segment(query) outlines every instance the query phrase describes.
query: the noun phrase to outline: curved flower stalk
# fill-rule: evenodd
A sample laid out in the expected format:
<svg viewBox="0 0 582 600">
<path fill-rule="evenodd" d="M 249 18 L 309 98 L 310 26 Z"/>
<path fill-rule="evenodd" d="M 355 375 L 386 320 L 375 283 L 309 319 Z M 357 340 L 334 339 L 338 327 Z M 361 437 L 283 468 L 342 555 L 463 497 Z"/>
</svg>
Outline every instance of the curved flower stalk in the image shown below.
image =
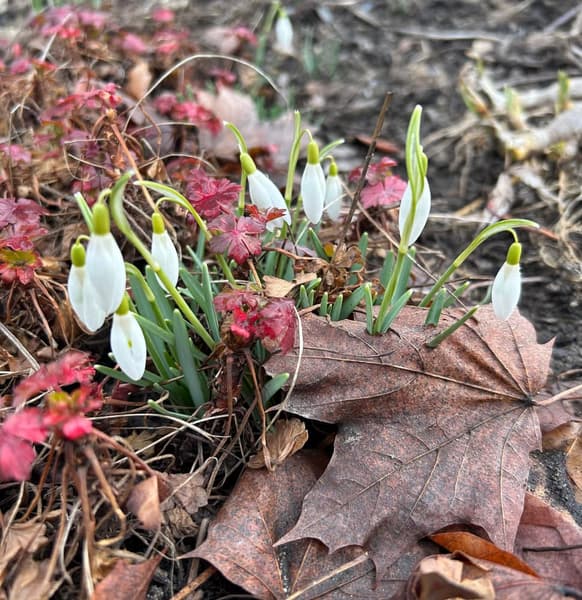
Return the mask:
<svg viewBox="0 0 582 600">
<path fill-rule="evenodd" d="M 136 381 L 142 378 L 145 370 L 147 351 L 145 338 L 143 332 L 136 319 L 134 314 L 129 309 L 129 305 L 127 295 L 125 295 L 120 305 L 114 315 L 110 335 L 110 342 L 112 351 L 116 361 L 123 372 L 130 378 Z"/>
<path fill-rule="evenodd" d="M 319 151 L 316 141 L 312 140 L 308 143 L 307 154 L 307 162 L 302 176 L 300 189 L 303 202 L 304 211 L 311 223 L 316 224 L 320 222 L 322 217 L 324 205 L 326 187 L 325 178 L 320 162 Z"/>
<path fill-rule="evenodd" d="M 179 258 L 178 253 L 167 231 L 162 217 L 160 213 L 156 212 L 152 216 L 152 238 L 151 253 L 153 257 L 159 264 L 161 268 L 165 273 L 173 286 L 177 285 L 179 273 Z M 164 284 L 156 274 L 158 281 L 163 289 L 167 290 Z"/>
<path fill-rule="evenodd" d="M 277 187 L 265 174 L 258 170 L 251 156 L 247 153 L 243 152 L 240 156 L 241 166 L 246 174 L 249 185 L 249 190 L 250 198 L 253 204 L 262 211 L 266 211 L 271 208 L 276 208 L 285 211 L 284 216 L 268 222 L 267 227 L 270 231 L 283 226 L 283 222 L 291 224 L 290 214 L 285 201 L 281 193 Z"/>
<path fill-rule="evenodd" d="M 83 245 L 78 241 L 71 247 L 71 260 L 72 264 L 69 272 L 67 288 L 71 305 L 76 315 L 86 328 L 91 332 L 97 331 L 103 324 L 106 316 L 105 312 L 96 301 L 96 294 L 92 284 L 87 275 L 86 268 L 86 254 Z"/>
<path fill-rule="evenodd" d="M 275 35 L 276 37 L 275 50 L 283 54 L 289 55 L 293 55 L 294 51 L 293 44 L 293 39 L 294 35 L 292 23 L 285 9 L 279 8 L 278 17 L 275 26 Z"/>
<path fill-rule="evenodd" d="M 330 165 L 328 175 L 325 182 L 325 188 L 324 209 L 329 218 L 335 221 L 339 220 L 341 212 L 343 192 L 341 180 L 338 174 L 337 164 L 333 160 Z"/>
<path fill-rule="evenodd" d="M 500 320 L 507 320 L 517 306 L 521 292 L 521 277 L 520 268 L 521 244 L 516 241 L 510 247 L 507 253 L 506 260 L 498 272 L 493 283 L 492 290 L 492 304 L 495 314 Z"/>
<path fill-rule="evenodd" d="M 86 276 L 90 283 L 94 293 L 95 303 L 106 315 L 114 313 L 120 304 L 124 295 L 126 284 L 125 266 L 122 254 L 110 230 L 110 222 L 109 211 L 106 205 L 98 202 L 93 209 L 93 228 L 86 251 Z"/>
</svg>

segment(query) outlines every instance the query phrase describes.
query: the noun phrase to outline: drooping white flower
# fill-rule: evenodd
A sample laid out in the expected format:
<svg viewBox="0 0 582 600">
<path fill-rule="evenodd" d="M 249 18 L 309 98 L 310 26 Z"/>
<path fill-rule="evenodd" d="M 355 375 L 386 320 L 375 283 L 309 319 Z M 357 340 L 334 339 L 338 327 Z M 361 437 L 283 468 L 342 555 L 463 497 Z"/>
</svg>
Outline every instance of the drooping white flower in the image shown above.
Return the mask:
<svg viewBox="0 0 582 600">
<path fill-rule="evenodd" d="M 310 222 L 316 224 L 320 222 L 322 217 L 325 197 L 325 176 L 319 160 L 319 149 L 316 142 L 312 140 L 308 143 L 307 154 L 307 162 L 302 176 L 300 189 L 303 202 L 304 211 Z"/>
<path fill-rule="evenodd" d="M 325 182 L 325 192 L 324 209 L 330 219 L 335 221 L 339 220 L 342 206 L 342 202 L 343 192 L 341 180 L 338 174 L 337 166 L 334 160 L 330 166 L 328 175 Z"/>
<path fill-rule="evenodd" d="M 114 313 L 120 304 L 126 287 L 126 278 L 124 260 L 118 245 L 110 231 L 109 218 L 109 212 L 105 205 L 98 203 L 93 207 L 93 216 L 94 230 L 91 235 L 88 243 L 86 255 L 86 275 L 90 282 L 94 291 L 96 304 L 108 315 Z"/>
<path fill-rule="evenodd" d="M 145 338 L 143 332 L 136 319 L 134 314 L 129 309 L 128 301 L 125 295 L 118 309 L 114 314 L 110 334 L 110 344 L 114 357 L 122 371 L 129 377 L 135 381 L 141 379 L 145 371 L 147 352 Z"/>
<path fill-rule="evenodd" d="M 96 302 L 96 296 L 93 287 L 86 274 L 85 259 L 85 248 L 77 241 L 71 249 L 71 258 L 72 264 L 69 272 L 67 288 L 71 305 L 78 318 L 89 331 L 95 332 L 103 325 L 106 314 Z"/>
<path fill-rule="evenodd" d="M 511 314 L 518 304 L 521 292 L 521 277 L 520 268 L 521 244 L 514 242 L 510 247 L 508 251 L 506 260 L 498 272 L 494 280 L 492 288 L 492 305 L 495 313 L 498 318 L 504 320 L 508 319 Z"/>
<path fill-rule="evenodd" d="M 431 194 L 429 185 L 427 179 L 425 178 L 422 192 L 420 197 L 417 201 L 411 229 L 407 240 L 406 241 L 408 246 L 413 245 L 422 232 L 427 222 L 431 207 Z M 399 230 L 401 239 L 404 239 L 406 221 L 413 208 L 412 195 L 410 184 L 409 182 L 401 199 L 399 215 Z"/>
<path fill-rule="evenodd" d="M 293 39 L 294 33 L 292 24 L 287 13 L 284 9 L 280 9 L 278 18 L 275 25 L 275 34 L 276 38 L 275 49 L 282 54 L 293 55 L 294 51 L 293 44 Z"/>
<path fill-rule="evenodd" d="M 246 173 L 249 185 L 249 192 L 250 198 L 253 204 L 262 211 L 266 211 L 271 208 L 276 208 L 285 211 L 285 214 L 280 218 L 268 222 L 267 227 L 270 231 L 283 226 L 283 222 L 291 223 L 290 215 L 285 200 L 277 187 L 265 174 L 258 170 L 250 155 L 246 153 L 242 153 L 240 158 L 242 167 Z"/>
<path fill-rule="evenodd" d="M 157 212 L 152 215 L 152 237 L 151 254 L 158 263 L 174 287 L 178 281 L 179 271 L 179 258 L 178 253 L 166 229 L 162 216 Z M 163 288 L 166 289 L 164 285 L 158 277 L 158 281 Z"/>
</svg>

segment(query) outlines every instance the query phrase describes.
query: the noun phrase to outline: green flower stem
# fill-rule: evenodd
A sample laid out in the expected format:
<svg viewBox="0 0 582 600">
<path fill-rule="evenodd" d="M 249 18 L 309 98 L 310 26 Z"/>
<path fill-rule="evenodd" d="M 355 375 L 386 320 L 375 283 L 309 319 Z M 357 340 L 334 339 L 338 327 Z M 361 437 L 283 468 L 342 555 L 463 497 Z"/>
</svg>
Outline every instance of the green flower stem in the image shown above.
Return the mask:
<svg viewBox="0 0 582 600">
<path fill-rule="evenodd" d="M 74 195 L 75 200 L 80 210 L 84 220 L 90 233 L 94 232 L 93 231 L 93 218 L 91 209 L 88 204 L 84 197 L 80 192 L 76 192 Z M 100 195 L 99 198 L 100 200 L 102 195 L 105 191 L 109 194 L 110 190 L 104 190 Z"/>
<path fill-rule="evenodd" d="M 109 200 L 109 205 L 112 216 L 116 224 L 119 229 L 138 251 L 157 275 L 186 319 L 190 322 L 196 332 L 209 348 L 214 349 L 215 343 L 213 339 L 193 312 L 157 262 L 153 257 L 150 252 L 130 226 L 124 211 L 123 204 L 123 193 L 128 182 L 133 173 L 129 171 L 122 176 L 112 188 Z"/>
<path fill-rule="evenodd" d="M 291 202 L 293 193 L 295 171 L 299 156 L 301 145 L 301 140 L 306 131 L 301 131 L 301 116 L 299 111 L 294 111 L 294 136 L 290 152 L 284 199 L 289 207 Z"/>
<path fill-rule="evenodd" d="M 237 140 L 240 153 L 248 153 L 248 148 L 243 136 L 239 129 L 231 122 L 225 122 L 224 124 L 233 134 Z M 239 216 L 243 215 L 244 211 L 246 182 L 247 176 L 245 170 L 241 168 L 241 177 L 240 181 L 241 189 L 239 196 L 237 211 Z"/>
<path fill-rule="evenodd" d="M 392 300 L 394 293 L 404 261 L 408 253 L 407 248 L 403 249 L 399 247 L 396 263 L 392 271 L 391 276 L 383 296 L 377 316 L 375 320 L 373 330 L 375 334 L 378 334 L 387 313 L 392 303 Z"/>
<path fill-rule="evenodd" d="M 164 195 L 156 202 L 167 201 L 172 202 L 177 204 L 190 213 L 194 219 L 206 240 L 210 240 L 212 236 L 207 227 L 205 222 L 187 199 L 181 194 L 169 186 L 155 182 L 149 181 L 138 181 L 134 184 L 143 186 Z M 224 256 L 220 254 L 215 254 L 216 259 L 227 281 L 235 288 L 239 287 Z"/>
<path fill-rule="evenodd" d="M 450 277 L 463 263 L 472 253 L 481 244 L 495 234 L 507 231 L 511 232 L 515 239 L 518 239 L 513 229 L 520 227 L 529 227 L 538 228 L 539 226 L 536 222 L 525 219 L 509 219 L 494 223 L 483 229 L 467 247 L 455 259 L 451 264 L 438 279 L 425 297 L 420 303 L 421 308 L 428 306 L 433 299 L 435 295 L 444 285 Z"/>
</svg>

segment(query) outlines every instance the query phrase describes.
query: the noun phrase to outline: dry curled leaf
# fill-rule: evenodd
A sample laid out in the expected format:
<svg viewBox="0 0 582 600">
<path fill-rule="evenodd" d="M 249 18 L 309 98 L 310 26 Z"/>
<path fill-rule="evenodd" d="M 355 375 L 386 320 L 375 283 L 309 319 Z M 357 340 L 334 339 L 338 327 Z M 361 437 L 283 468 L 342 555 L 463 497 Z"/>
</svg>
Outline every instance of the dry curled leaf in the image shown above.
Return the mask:
<svg viewBox="0 0 582 600">
<path fill-rule="evenodd" d="M 249 459 L 248 466 L 253 469 L 258 469 L 266 466 L 271 470 L 283 463 L 285 459 L 299 451 L 306 444 L 308 437 L 308 433 L 303 422 L 295 418 L 287 420 L 282 419 L 276 422 L 272 430 L 267 433 L 266 448 L 262 447 L 260 452 Z"/>
<path fill-rule="evenodd" d="M 143 562 L 136 564 L 121 559 L 117 561 L 114 567 L 108 575 L 96 586 L 93 594 L 91 600 L 110 600 L 114 598 L 116 600 L 145 600 L 150 583 L 157 567 L 161 560 L 161 555 L 157 555 Z"/>
<path fill-rule="evenodd" d="M 424 345 L 436 332 L 424 326 L 425 310 L 407 306 L 385 336 L 369 336 L 363 323 L 344 321 L 335 323 L 310 315 L 303 318 L 304 350 L 294 391 L 286 407 L 288 411 L 309 418 L 338 424 L 334 454 L 325 472 L 306 497 L 299 522 L 279 543 L 305 538 L 318 538 L 332 551 L 357 544 L 368 551 L 381 576 L 394 561 L 423 536 L 455 523 L 471 523 L 484 529 L 495 545 L 511 552 L 523 507 L 524 490 L 529 471 L 529 452 L 539 447 L 541 432 L 531 403 L 546 381 L 552 344 L 538 345 L 532 324 L 517 314 L 505 322 L 497 321 L 488 307 L 433 350 Z M 294 372 L 298 358 L 296 353 L 273 357 L 266 366 L 268 373 Z M 457 311 L 443 315 L 440 327 L 446 327 L 461 314 Z"/>
<path fill-rule="evenodd" d="M 459 551 L 449 555 L 430 556 L 424 559 L 418 564 L 408 584 L 406 600 L 444 600 L 452 598 L 465 598 L 475 600 L 559 600 L 570 597 L 567 591 L 547 581 L 493 562 L 468 556 Z"/>
<path fill-rule="evenodd" d="M 577 502 L 582 503 L 582 439 L 579 434 L 573 441 L 568 450 L 566 456 L 566 469 L 575 486 L 575 493 Z"/>
<path fill-rule="evenodd" d="M 157 530 L 161 525 L 162 516 L 160 508 L 160 502 L 158 484 L 158 477 L 154 475 L 140 482 L 133 487 L 131 492 L 127 501 L 127 508 L 136 515 L 145 529 L 152 530 Z"/>
<path fill-rule="evenodd" d="M 18 566 L 23 556 L 34 554 L 48 542 L 46 535 L 46 524 L 34 520 L 30 520 L 22 523 L 14 523 L 6 530 L 2 530 L 2 542 L 0 546 L 0 584 L 1 586 L 10 571 L 10 566 Z"/>
<path fill-rule="evenodd" d="M 525 497 L 524 509 L 517 534 L 515 546 L 515 552 L 542 576 L 556 584 L 569 585 L 576 588 L 582 593 L 582 528 L 574 522 L 570 515 L 560 512 L 529 492 Z"/>
</svg>

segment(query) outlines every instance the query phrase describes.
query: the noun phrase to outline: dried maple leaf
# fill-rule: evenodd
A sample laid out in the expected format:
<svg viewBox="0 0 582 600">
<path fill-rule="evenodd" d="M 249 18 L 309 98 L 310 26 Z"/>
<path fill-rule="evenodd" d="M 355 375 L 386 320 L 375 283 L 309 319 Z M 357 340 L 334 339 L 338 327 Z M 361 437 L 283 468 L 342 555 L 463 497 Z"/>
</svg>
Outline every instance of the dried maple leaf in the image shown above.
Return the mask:
<svg viewBox="0 0 582 600">
<path fill-rule="evenodd" d="M 552 344 L 537 345 L 533 326 L 518 314 L 504 323 L 495 319 L 489 307 L 433 350 L 424 345 L 436 332 L 424 326 L 425 311 L 414 307 L 405 308 L 387 335 L 374 337 L 366 333 L 364 324 L 351 321 L 332 323 L 311 315 L 303 319 L 304 350 L 294 391 L 286 407 L 288 411 L 305 417 L 338 424 L 334 454 L 324 474 L 305 498 L 300 521 L 278 543 L 304 538 L 319 539 L 332 551 L 355 544 L 368 550 L 381 578 L 386 569 L 421 537 L 452 524 L 471 523 L 484 529 L 492 542 L 511 552 L 523 506 L 524 490 L 529 470 L 529 452 L 540 445 L 540 432 L 532 401 L 546 380 Z M 266 366 L 268 373 L 294 372 L 298 356 L 293 353 L 273 357 Z M 447 327 L 461 314 L 457 312 L 444 314 L 440 326 Z"/>
<path fill-rule="evenodd" d="M 582 594 L 582 528 L 575 523 L 570 515 L 558 511 L 534 495 L 528 493 L 525 497 L 524 509 L 518 531 L 515 546 L 515 552 L 542 576 L 557 584 L 568 585 L 580 588 Z"/>
<path fill-rule="evenodd" d="M 303 496 L 312 486 L 323 469 L 322 457 L 310 452 L 302 451 L 290 457 L 273 473 L 263 470 L 246 470 L 210 527 L 206 541 L 193 551 L 180 558 L 197 557 L 207 560 L 231 581 L 247 590 L 253 597 L 266 600 L 294 597 L 309 598 L 324 597 L 328 599 L 365 598 L 369 600 L 385 600 L 399 595 L 414 564 L 427 553 L 419 547 L 399 558 L 381 581 L 375 581 L 373 564 L 359 548 L 347 548 L 330 555 L 324 545 L 316 540 L 303 540 L 276 547 L 275 542 L 299 516 Z"/>
</svg>

